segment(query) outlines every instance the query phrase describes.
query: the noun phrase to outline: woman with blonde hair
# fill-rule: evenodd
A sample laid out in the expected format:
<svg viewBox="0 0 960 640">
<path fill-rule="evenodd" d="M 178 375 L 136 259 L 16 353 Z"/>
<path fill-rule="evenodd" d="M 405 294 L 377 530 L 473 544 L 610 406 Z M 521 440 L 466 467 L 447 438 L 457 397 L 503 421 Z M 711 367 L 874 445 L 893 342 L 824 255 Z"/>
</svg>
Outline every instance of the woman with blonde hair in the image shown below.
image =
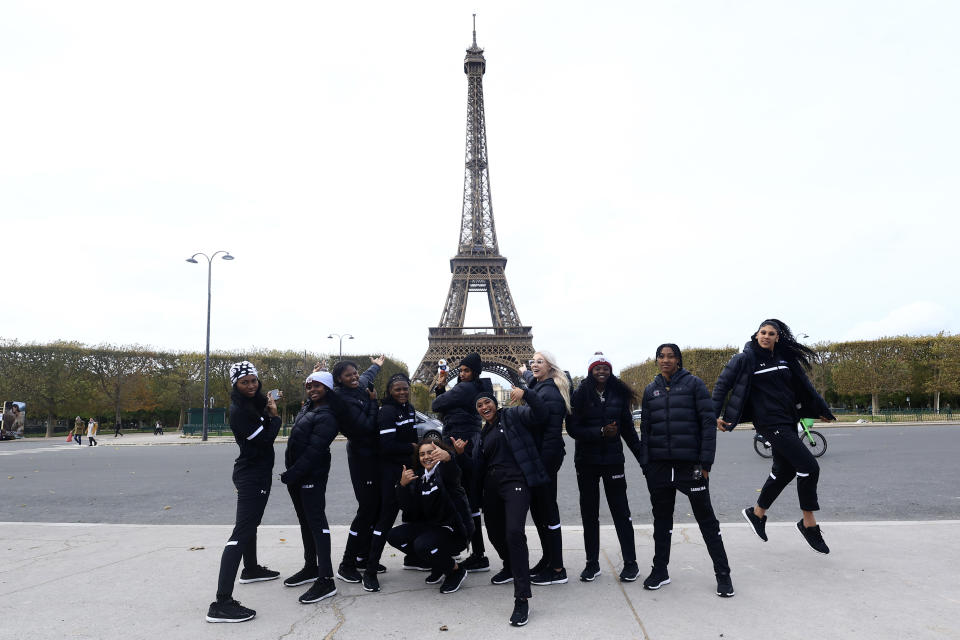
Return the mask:
<svg viewBox="0 0 960 640">
<path fill-rule="evenodd" d="M 564 458 L 563 426 L 565 418 L 571 413 L 570 382 L 566 374 L 556 363 L 556 359 L 550 352 L 542 350 L 535 353 L 530 363 L 530 370 L 521 364 L 520 372 L 529 388 L 537 393 L 547 407 L 549 414 L 547 419 L 537 425 L 532 431 L 536 445 L 549 477 L 549 483 L 531 488 L 531 515 L 537 528 L 544 556 L 530 569 L 531 583 L 537 585 L 563 584 L 568 581 L 562 558 L 562 539 L 560 518 L 557 500 L 557 475 Z"/>
</svg>

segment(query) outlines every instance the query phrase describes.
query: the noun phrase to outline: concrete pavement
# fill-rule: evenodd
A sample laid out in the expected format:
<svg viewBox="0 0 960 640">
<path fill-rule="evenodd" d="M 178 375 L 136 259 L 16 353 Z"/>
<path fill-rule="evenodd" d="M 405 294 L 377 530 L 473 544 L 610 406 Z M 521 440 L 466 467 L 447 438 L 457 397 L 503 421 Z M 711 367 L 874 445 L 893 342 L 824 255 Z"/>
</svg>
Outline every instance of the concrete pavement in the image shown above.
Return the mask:
<svg viewBox="0 0 960 640">
<path fill-rule="evenodd" d="M 676 524 L 670 569 L 672 583 L 655 592 L 645 591 L 639 582 L 622 584 L 615 578 L 622 563 L 613 527 L 601 531 L 601 575 L 594 583 L 581 583 L 575 578 L 585 563 L 580 528 L 564 527 L 565 563 L 572 581 L 564 585 L 534 587 L 529 625 L 516 629 L 506 624 L 512 607 L 512 587 L 490 585 L 490 573 L 470 574 L 460 592 L 444 595 L 423 582 L 425 573 L 400 570 L 401 558 L 387 548 L 381 593 L 366 593 L 357 585 L 337 581 L 338 596 L 314 605 L 300 605 L 296 598 L 305 588 L 286 588 L 278 581 L 236 586 L 235 598 L 259 612 L 255 620 L 239 624 L 208 624 L 203 618 L 214 593 L 220 554 L 230 526 L 0 523 L 0 602 L 3 608 L 0 638 L 60 639 L 203 638 L 462 638 L 518 636 L 533 638 L 639 638 L 655 640 L 698 638 L 896 638 L 927 639 L 960 638 L 960 584 L 955 575 L 960 562 L 960 521 L 822 523 L 831 555 L 813 553 L 790 521 L 768 523 L 769 542 L 763 544 L 743 522 L 722 525 L 737 595 L 731 599 L 717 598 L 709 559 L 696 525 Z M 259 561 L 287 576 L 301 567 L 302 551 L 297 526 L 264 526 L 259 533 Z M 643 578 L 653 551 L 650 526 L 637 526 L 637 550 Z M 346 527 L 332 527 L 335 563 L 346 539 Z M 533 558 L 537 558 L 535 531 L 527 529 Z"/>
</svg>

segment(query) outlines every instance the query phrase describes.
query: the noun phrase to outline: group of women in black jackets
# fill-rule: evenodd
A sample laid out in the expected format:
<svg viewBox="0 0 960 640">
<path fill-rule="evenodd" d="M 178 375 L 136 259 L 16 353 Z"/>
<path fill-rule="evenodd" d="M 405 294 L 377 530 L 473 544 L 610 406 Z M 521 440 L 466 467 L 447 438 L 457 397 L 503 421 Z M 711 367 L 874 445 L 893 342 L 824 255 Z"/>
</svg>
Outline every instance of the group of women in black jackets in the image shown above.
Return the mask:
<svg viewBox="0 0 960 640">
<path fill-rule="evenodd" d="M 513 583 L 514 605 L 509 624 L 526 625 L 532 586 L 567 583 L 562 553 L 562 536 L 557 496 L 557 475 L 565 456 L 563 426 L 576 443 L 574 461 L 578 481 L 586 563 L 579 580 L 590 583 L 599 576 L 599 486 L 602 481 L 623 557 L 619 580 L 633 582 L 640 577 L 626 487 L 624 443 L 644 471 L 653 510 L 654 565 L 642 586 L 654 590 L 670 583 L 668 568 L 676 491 L 687 495 L 713 564 L 719 597 L 734 596 L 729 564 L 709 496 L 709 476 L 714 460 L 717 431 L 727 431 L 749 419 L 774 447 L 773 467 L 756 503 L 741 512 L 758 536 L 766 542 L 766 512 L 784 487 L 796 476 L 803 518 L 796 525 L 812 549 L 829 553 L 816 522 L 818 465 L 796 436 L 795 425 L 800 417 L 834 418 L 803 372 L 812 352 L 795 340 L 786 323 L 765 319 L 743 350 L 727 364 L 710 396 L 703 381 L 684 369 L 679 346 L 666 342 L 655 350 L 659 373 L 639 397 L 613 373 L 612 365 L 599 351 L 591 357 L 577 390 L 549 352 L 539 351 L 520 371 L 526 386 L 511 389 L 511 406 L 500 407 L 489 380 L 481 377 L 481 356 L 472 353 L 458 363 L 458 384 L 447 390 L 447 371 L 438 374 L 432 408 L 444 421 L 444 440 L 418 440 L 408 377 L 399 373 L 390 378 L 381 404 L 372 389 L 384 358 L 376 358 L 362 375 L 354 362 L 340 361 L 331 372 L 316 370 L 305 380 L 306 399 L 289 436 L 281 481 L 286 484 L 300 524 L 305 566 L 283 582 L 291 587 L 313 583 L 298 599 L 309 604 L 337 594 L 334 577 L 379 592 L 380 558 L 387 542 L 404 553 L 403 567 L 430 571 L 425 582 L 440 585 L 441 593 L 457 592 L 468 573 L 490 571 L 479 519 L 482 512 L 488 538 L 504 565 L 490 580 L 495 584 Z M 209 622 L 241 622 L 256 614 L 232 598 L 233 584 L 242 559 L 241 583 L 277 579 L 279 574 L 256 563 L 256 532 L 270 491 L 274 441 L 281 426 L 274 399 L 263 395 L 255 366 L 243 361 L 230 368 L 234 388 L 229 422 L 241 451 L 232 474 L 238 495 L 236 524 L 222 555 L 217 595 L 206 616 Z M 333 572 L 329 527 L 324 513 L 331 444 L 338 432 L 346 435 L 349 469 L 358 505 L 340 566 Z M 528 511 L 537 529 L 544 555 L 531 568 L 524 528 Z M 640 436 L 634 426 L 631 407 L 642 405 Z M 402 510 L 402 524 L 393 525 Z"/>
</svg>

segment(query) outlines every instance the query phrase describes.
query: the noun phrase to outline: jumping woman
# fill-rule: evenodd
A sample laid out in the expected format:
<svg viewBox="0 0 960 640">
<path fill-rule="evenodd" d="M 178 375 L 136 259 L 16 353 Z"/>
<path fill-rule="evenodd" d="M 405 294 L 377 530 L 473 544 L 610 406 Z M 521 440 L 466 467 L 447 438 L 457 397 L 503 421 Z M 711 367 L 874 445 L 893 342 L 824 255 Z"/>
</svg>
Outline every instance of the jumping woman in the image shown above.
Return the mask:
<svg viewBox="0 0 960 640">
<path fill-rule="evenodd" d="M 754 506 L 745 508 L 741 513 L 761 540 L 767 541 L 765 530 L 766 512 L 786 486 L 796 477 L 799 502 L 803 517 L 796 525 L 806 542 L 818 553 L 830 553 L 813 513 L 819 509 L 817 493 L 819 466 L 813 455 L 797 436 L 797 424 L 800 418 L 819 418 L 824 421 L 835 420 L 824 399 L 815 390 L 805 372 L 814 354 L 812 350 L 796 341 L 789 327 L 779 319 L 764 320 L 741 352 L 733 356 L 722 372 L 713 390 L 713 398 L 717 429 L 730 432 L 738 423 L 752 421 L 756 430 L 771 444 L 773 455 L 772 468 Z"/>
<path fill-rule="evenodd" d="M 241 453 L 235 461 L 232 479 L 237 491 L 237 503 L 235 527 L 222 553 L 216 600 L 210 604 L 206 618 L 208 622 L 240 622 L 252 619 L 257 613 L 232 598 L 234 582 L 242 558 L 244 567 L 239 579 L 241 583 L 272 580 L 279 577 L 279 573 L 257 564 L 257 528 L 260 523 L 269 497 L 274 459 L 274 441 L 282 424 L 274 399 L 264 396 L 256 368 L 248 360 L 232 364 L 229 372 L 232 385 L 230 413 L 230 426 Z"/>
</svg>

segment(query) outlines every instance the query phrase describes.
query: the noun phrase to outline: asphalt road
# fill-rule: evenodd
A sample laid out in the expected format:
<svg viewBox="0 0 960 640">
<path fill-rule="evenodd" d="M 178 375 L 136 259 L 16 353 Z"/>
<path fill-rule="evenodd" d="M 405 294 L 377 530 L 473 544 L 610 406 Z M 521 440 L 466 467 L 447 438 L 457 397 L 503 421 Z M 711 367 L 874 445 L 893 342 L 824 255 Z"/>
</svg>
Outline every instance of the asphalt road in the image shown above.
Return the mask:
<svg viewBox="0 0 960 640">
<path fill-rule="evenodd" d="M 90 522 L 142 524 L 232 524 L 235 504 L 230 474 L 237 447 L 232 444 L 206 444 L 114 447 L 105 435 L 99 447 L 80 447 L 60 441 L 0 442 L 0 521 L 41 522 Z M 822 521 L 960 519 L 960 469 L 955 461 L 960 448 L 960 425 L 823 429 L 830 445 L 821 463 L 820 500 Z M 740 430 L 719 435 L 717 462 L 711 475 L 711 495 L 720 522 L 739 521 L 739 510 L 754 502 L 771 464 L 755 454 L 752 447 L 752 431 Z M 330 524 L 349 524 L 355 509 L 343 441 L 333 445 L 333 464 L 327 491 L 327 513 Z M 560 473 L 559 501 L 563 523 L 580 524 L 578 498 L 573 461 L 573 442 L 567 441 L 568 456 Z M 649 499 L 640 468 L 631 457 L 626 466 L 634 524 L 651 523 Z M 284 486 L 276 478 L 264 520 L 264 524 L 292 524 L 296 519 Z M 770 512 L 771 521 L 799 519 L 795 488 L 790 485 Z M 687 501 L 678 495 L 676 517 L 679 522 L 693 521 Z M 281 470 L 283 445 L 278 445 L 276 472 Z M 601 523 L 612 523 L 604 504 L 601 508 Z"/>
</svg>

